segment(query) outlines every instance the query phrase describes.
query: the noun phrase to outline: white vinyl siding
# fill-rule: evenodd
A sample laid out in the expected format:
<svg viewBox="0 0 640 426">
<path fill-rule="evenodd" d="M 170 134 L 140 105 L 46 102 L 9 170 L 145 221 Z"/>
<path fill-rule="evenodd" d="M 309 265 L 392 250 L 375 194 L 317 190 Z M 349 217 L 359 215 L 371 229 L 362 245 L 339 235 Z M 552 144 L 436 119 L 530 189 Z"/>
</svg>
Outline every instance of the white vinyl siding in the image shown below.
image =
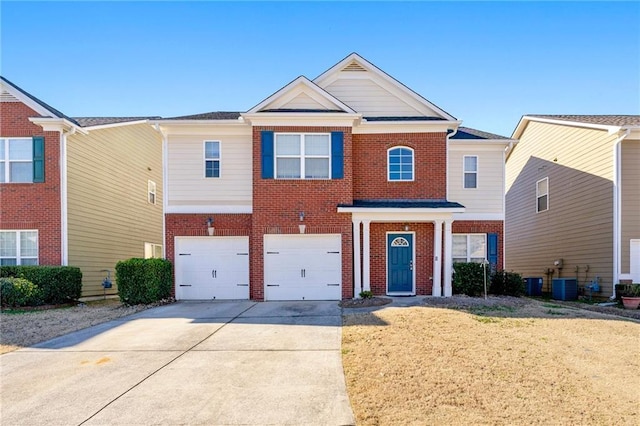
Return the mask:
<svg viewBox="0 0 640 426">
<path fill-rule="evenodd" d="M 486 250 L 487 246 L 486 239 L 486 234 L 453 234 L 452 239 L 453 243 L 452 250 L 452 256 L 453 262 L 473 262 L 482 263 L 486 258 Z"/>
<path fill-rule="evenodd" d="M 38 230 L 28 230 L 8 231 L 0 231 L 0 266 L 21 265 L 38 265 Z"/>
<path fill-rule="evenodd" d="M 478 146 L 479 142 L 469 143 L 451 142 L 448 157 L 448 186 L 447 199 L 458 202 L 465 206 L 465 214 L 504 214 L 504 145 L 494 145 L 483 147 Z M 464 187 L 464 164 L 467 157 L 477 157 L 477 172 L 476 189 L 470 190 Z"/>
<path fill-rule="evenodd" d="M 547 177 L 536 182 L 536 212 L 543 212 L 549 210 L 549 181 Z"/>
<path fill-rule="evenodd" d="M 16 183 L 28 183 L 33 182 L 33 142 L 32 138 L 0 138 L 0 183 L 5 183 L 9 182 Z"/>
<path fill-rule="evenodd" d="M 330 155 L 331 143 L 329 134 L 275 134 L 275 162 L 276 177 L 279 179 L 329 179 L 330 175 Z"/>
<path fill-rule="evenodd" d="M 478 156 L 464 156 L 463 161 L 463 187 L 466 189 L 476 189 L 478 184 Z"/>
<path fill-rule="evenodd" d="M 246 135 L 217 135 L 221 141 L 221 156 L 224 160 L 224 172 L 219 179 L 204 178 L 203 167 L 203 148 L 202 141 L 207 137 L 203 135 L 177 135 L 169 137 L 167 148 L 167 169 L 168 203 L 169 209 L 173 206 L 251 206 L 252 194 L 252 151 L 251 128 L 246 128 Z"/>
<path fill-rule="evenodd" d="M 622 194 L 621 207 L 621 234 L 620 247 L 622 273 L 629 273 L 630 269 L 630 245 L 629 241 L 632 239 L 640 240 L 640 140 L 623 140 L 621 147 L 621 190 Z M 640 260 L 638 260 L 639 266 L 640 268 Z"/>
</svg>

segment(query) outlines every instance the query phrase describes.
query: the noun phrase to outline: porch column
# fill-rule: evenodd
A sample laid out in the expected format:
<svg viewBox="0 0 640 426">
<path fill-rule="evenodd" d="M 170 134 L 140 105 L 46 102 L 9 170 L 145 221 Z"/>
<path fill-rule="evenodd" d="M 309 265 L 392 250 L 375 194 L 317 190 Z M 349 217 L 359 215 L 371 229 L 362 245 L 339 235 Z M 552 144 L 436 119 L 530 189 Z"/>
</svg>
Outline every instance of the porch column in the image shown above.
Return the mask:
<svg viewBox="0 0 640 426">
<path fill-rule="evenodd" d="M 363 291 L 370 291 L 370 220 L 362 220 L 363 228 L 363 258 L 362 285 Z"/>
<path fill-rule="evenodd" d="M 353 257 L 354 279 L 354 298 L 360 298 L 359 294 L 362 290 L 361 260 L 360 229 L 361 220 L 356 220 L 352 218 L 353 230 Z"/>
<path fill-rule="evenodd" d="M 452 297 L 452 220 L 445 220 L 444 245 L 444 256 L 443 260 L 444 264 L 444 280 L 443 278 L 444 286 L 444 297 Z"/>
<path fill-rule="evenodd" d="M 436 220 L 434 223 L 434 254 L 433 265 L 432 296 L 437 297 L 442 297 L 442 228 L 443 220 Z"/>
</svg>

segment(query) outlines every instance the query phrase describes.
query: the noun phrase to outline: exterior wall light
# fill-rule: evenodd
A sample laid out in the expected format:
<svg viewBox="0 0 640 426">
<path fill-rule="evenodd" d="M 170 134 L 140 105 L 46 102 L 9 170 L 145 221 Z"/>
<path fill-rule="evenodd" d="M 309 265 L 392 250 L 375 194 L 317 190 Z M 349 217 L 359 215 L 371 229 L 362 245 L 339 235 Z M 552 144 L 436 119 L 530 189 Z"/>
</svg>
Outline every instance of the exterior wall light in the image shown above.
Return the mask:
<svg viewBox="0 0 640 426">
<path fill-rule="evenodd" d="M 300 234 L 304 234 L 305 233 L 306 225 L 302 224 L 299 224 L 299 230 Z M 305 215 L 304 212 L 301 211 L 299 214 L 299 218 L 300 222 L 303 222 L 304 220 Z"/>
<path fill-rule="evenodd" d="M 208 235 L 213 237 L 215 229 L 213 225 L 214 221 L 215 220 L 211 217 L 209 217 L 207 221 L 207 227 Z"/>
</svg>

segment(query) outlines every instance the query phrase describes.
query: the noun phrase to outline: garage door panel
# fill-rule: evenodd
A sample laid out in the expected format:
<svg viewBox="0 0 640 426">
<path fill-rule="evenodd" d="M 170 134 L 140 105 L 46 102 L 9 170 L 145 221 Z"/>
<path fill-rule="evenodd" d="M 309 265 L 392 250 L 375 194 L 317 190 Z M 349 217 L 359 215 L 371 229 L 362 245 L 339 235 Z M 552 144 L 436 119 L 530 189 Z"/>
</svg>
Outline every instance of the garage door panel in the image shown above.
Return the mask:
<svg viewBox="0 0 640 426">
<path fill-rule="evenodd" d="M 342 275 L 341 236 L 336 234 L 330 235 L 267 235 L 264 240 L 265 254 L 265 299 L 270 300 L 340 300 L 342 295 Z"/>
<path fill-rule="evenodd" d="M 249 270 L 248 237 L 176 237 L 176 299 L 190 300 L 235 299 L 249 299 Z"/>
</svg>

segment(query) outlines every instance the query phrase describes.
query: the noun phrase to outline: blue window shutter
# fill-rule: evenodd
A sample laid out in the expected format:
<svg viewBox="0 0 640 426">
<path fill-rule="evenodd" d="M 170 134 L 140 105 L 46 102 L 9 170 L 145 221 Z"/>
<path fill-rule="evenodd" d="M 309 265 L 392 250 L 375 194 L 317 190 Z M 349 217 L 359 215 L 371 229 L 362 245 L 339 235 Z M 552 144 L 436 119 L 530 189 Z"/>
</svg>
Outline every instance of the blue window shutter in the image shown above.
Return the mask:
<svg viewBox="0 0 640 426">
<path fill-rule="evenodd" d="M 343 132 L 331 132 L 331 165 L 332 163 L 331 178 L 334 179 L 342 179 L 344 176 L 344 154 L 343 141 L 344 139 Z"/>
<path fill-rule="evenodd" d="M 498 234 L 494 233 L 488 233 L 487 236 L 487 243 L 488 261 L 491 266 L 495 269 L 498 263 Z"/>
<path fill-rule="evenodd" d="M 274 179 L 274 131 L 261 131 L 261 161 L 262 179 Z"/>
<path fill-rule="evenodd" d="M 44 167 L 44 137 L 38 136 L 32 138 L 33 144 L 33 183 L 41 183 L 45 181 Z"/>
</svg>

